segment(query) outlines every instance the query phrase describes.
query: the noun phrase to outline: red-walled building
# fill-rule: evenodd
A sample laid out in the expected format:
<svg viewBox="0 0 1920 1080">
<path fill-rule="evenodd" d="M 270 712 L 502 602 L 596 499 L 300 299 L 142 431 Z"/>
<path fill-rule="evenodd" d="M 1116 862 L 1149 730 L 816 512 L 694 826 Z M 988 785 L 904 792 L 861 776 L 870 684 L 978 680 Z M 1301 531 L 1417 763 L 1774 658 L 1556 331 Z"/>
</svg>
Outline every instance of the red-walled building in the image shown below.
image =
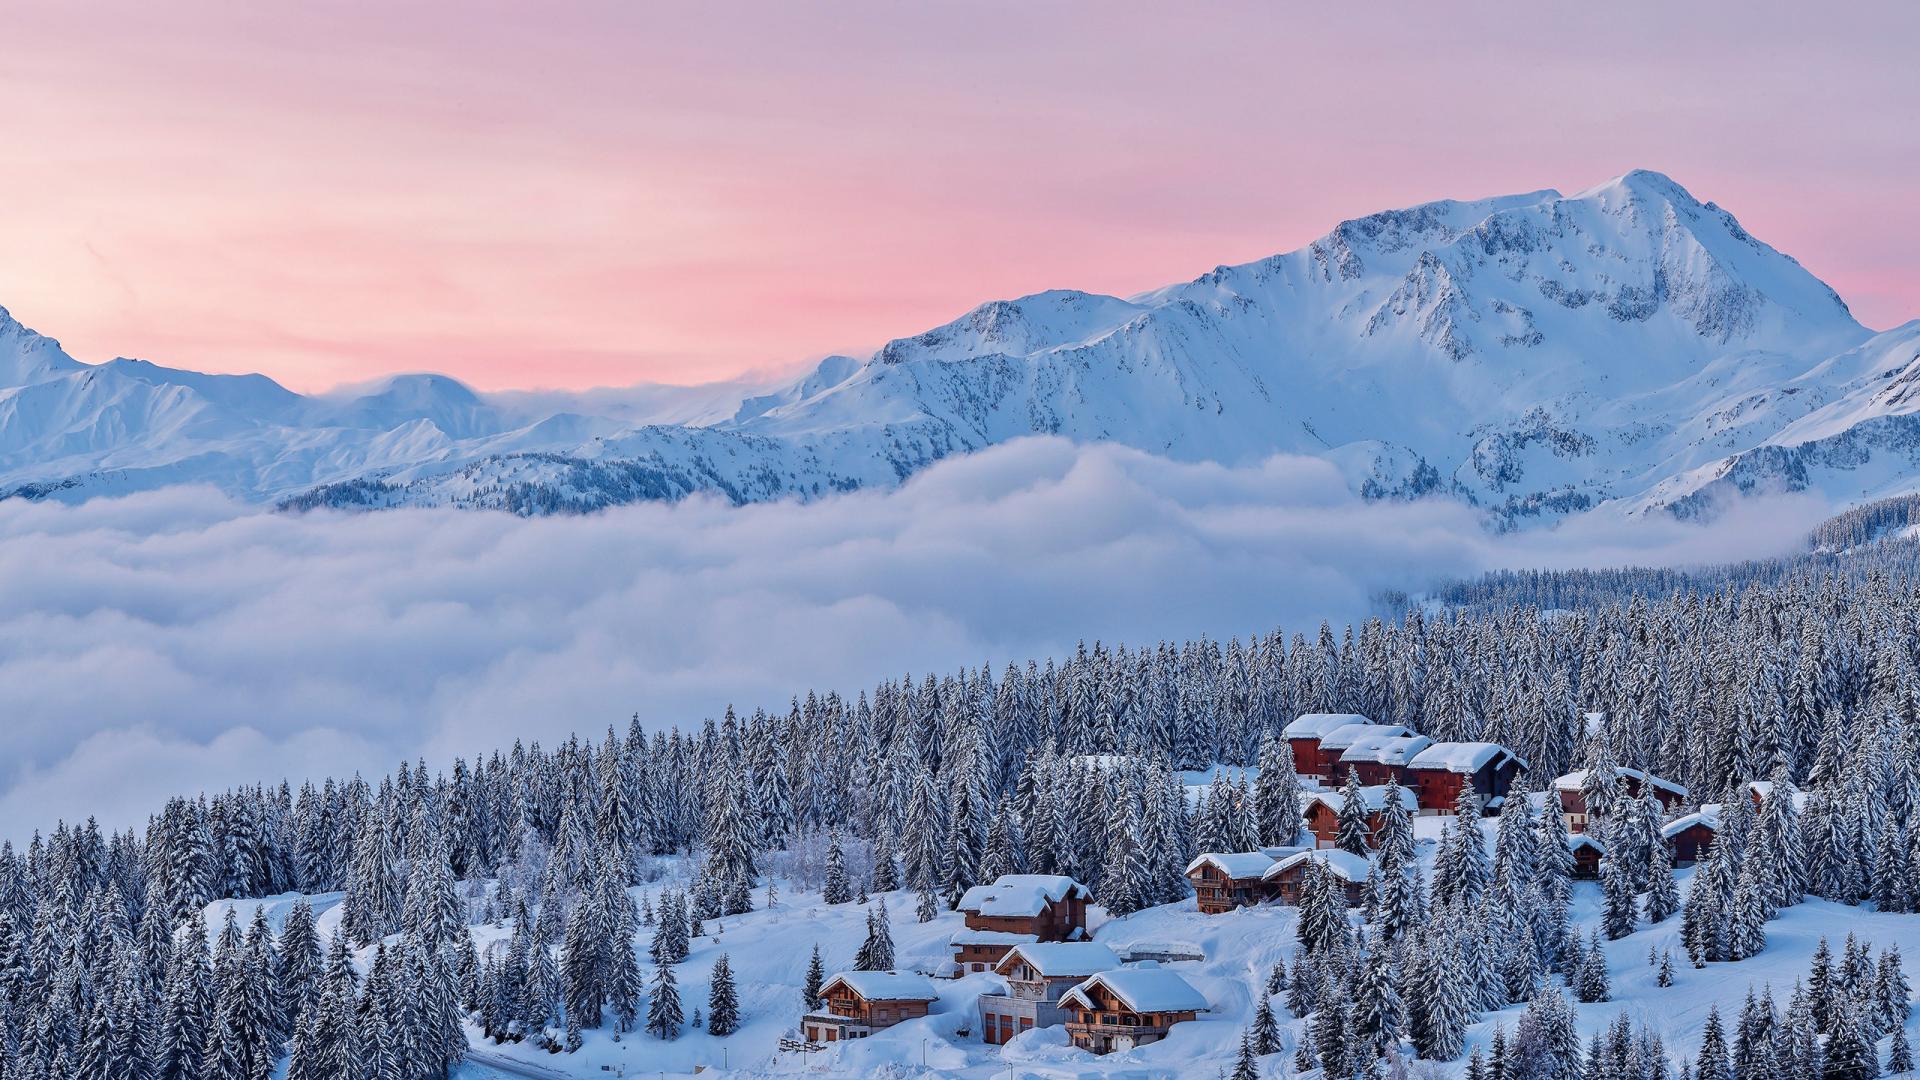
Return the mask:
<svg viewBox="0 0 1920 1080">
<path fill-rule="evenodd" d="M 1322 753 L 1320 742 L 1325 735 L 1344 727 L 1357 724 L 1370 724 L 1368 718 L 1356 714 L 1310 713 L 1302 715 L 1283 729 L 1283 736 L 1288 740 L 1297 773 L 1308 780 L 1325 784 L 1336 756 L 1329 757 Z"/>
<path fill-rule="evenodd" d="M 1403 783 L 1412 788 L 1419 811 L 1435 814 L 1453 814 L 1463 790 L 1471 790 L 1478 799 L 1482 813 L 1493 812 L 1507 795 L 1516 779 L 1527 767 L 1526 761 L 1502 745 L 1488 742 L 1444 742 L 1430 744 L 1408 762 Z"/>
</svg>

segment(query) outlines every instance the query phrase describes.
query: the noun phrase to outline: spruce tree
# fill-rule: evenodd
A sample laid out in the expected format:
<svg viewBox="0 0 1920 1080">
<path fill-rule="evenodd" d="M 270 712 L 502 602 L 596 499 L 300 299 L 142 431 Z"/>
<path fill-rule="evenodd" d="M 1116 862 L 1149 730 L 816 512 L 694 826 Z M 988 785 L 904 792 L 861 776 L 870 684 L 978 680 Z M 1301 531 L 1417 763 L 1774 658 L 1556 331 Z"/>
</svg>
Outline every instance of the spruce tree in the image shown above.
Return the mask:
<svg viewBox="0 0 1920 1080">
<path fill-rule="evenodd" d="M 1574 975 L 1574 987 L 1577 998 L 1584 1003 L 1605 1002 L 1610 998 L 1610 985 L 1604 949 L 1600 941 L 1599 931 L 1596 930 L 1585 952 L 1578 971 Z"/>
<path fill-rule="evenodd" d="M 1824 1069 L 1821 1080 L 1871 1080 L 1880 1072 L 1877 1055 L 1871 1041 L 1864 1035 L 1856 1006 L 1849 1002 L 1836 1004 L 1833 1028 L 1824 1047 Z"/>
<path fill-rule="evenodd" d="M 820 995 L 824 980 L 824 968 L 822 956 L 818 944 L 814 944 L 807 968 L 803 988 L 803 1009 L 809 1012 L 820 1007 Z"/>
<path fill-rule="evenodd" d="M 668 1041 L 677 1037 L 684 1018 L 676 982 L 671 965 L 658 965 L 655 969 L 647 1015 L 647 1030 L 658 1038 Z"/>
<path fill-rule="evenodd" d="M 1342 793 L 1335 847 L 1363 857 L 1369 853 L 1371 834 L 1369 822 L 1370 812 L 1357 770 L 1350 770 Z"/>
<path fill-rule="evenodd" d="M 1710 1010 L 1703 1032 L 1700 1050 L 1696 1060 L 1695 1075 L 1699 1080 L 1734 1080 L 1734 1074 L 1720 1015 L 1716 1006 Z"/>
<path fill-rule="evenodd" d="M 826 856 L 825 879 L 821 901 L 829 905 L 843 904 L 852 899 L 844 861 L 844 857 L 838 833 L 834 832 L 830 837 Z"/>
<path fill-rule="evenodd" d="M 731 1034 L 739 1027 L 739 1002 L 727 954 L 723 953 L 714 963 L 710 979 L 707 1029 L 710 1034 L 723 1037 Z"/>
<path fill-rule="evenodd" d="M 1231 1080 L 1260 1080 L 1257 1060 L 1250 1031 L 1243 1029 L 1239 1044 L 1238 1054 L 1235 1067 L 1231 1074 Z"/>
<path fill-rule="evenodd" d="M 1893 1074 L 1903 1074 L 1913 1071 L 1915 1067 L 1914 1058 L 1903 1026 L 1894 1027 L 1891 1040 L 1887 1071 Z"/>
<path fill-rule="evenodd" d="M 1263 994 L 1259 996 L 1251 1031 L 1255 1056 L 1264 1056 L 1277 1052 L 1281 1045 L 1281 1032 L 1273 1009 L 1270 995 Z"/>
</svg>

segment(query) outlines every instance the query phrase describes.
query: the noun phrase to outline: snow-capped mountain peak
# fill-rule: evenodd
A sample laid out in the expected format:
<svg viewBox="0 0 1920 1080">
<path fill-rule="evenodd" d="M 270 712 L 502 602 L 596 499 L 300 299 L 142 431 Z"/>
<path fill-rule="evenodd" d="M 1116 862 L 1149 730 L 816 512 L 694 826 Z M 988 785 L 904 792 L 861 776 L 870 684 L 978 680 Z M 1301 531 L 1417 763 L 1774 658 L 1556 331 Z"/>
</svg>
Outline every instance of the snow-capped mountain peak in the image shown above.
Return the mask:
<svg viewBox="0 0 1920 1080">
<path fill-rule="evenodd" d="M 1875 338 L 1824 283 L 1664 174 L 1638 169 L 1569 196 L 1549 189 L 1480 200 L 1444 200 L 1344 221 L 1306 247 L 1125 298 L 1064 289 L 979 304 L 948 323 L 890 341 L 867 359 L 837 356 L 781 386 L 634 390 L 612 411 L 607 395 L 479 395 L 446 376 L 406 375 L 348 393 L 301 398 L 260 377 L 199 376 L 129 360 L 88 368 L 9 319 L 0 320 L 0 374 L 17 389 L 0 392 L 0 483 L 70 496 L 198 477 L 249 497 L 321 504 L 455 503 L 537 512 L 710 491 L 740 502 L 894 484 L 941 457 L 1036 433 L 1121 442 L 1180 459 L 1237 461 L 1282 451 L 1327 456 L 1369 497 L 1453 494 L 1512 524 L 1607 503 L 1694 508 L 1744 453 L 1739 489 L 1810 484 L 1804 463 L 1775 477 L 1753 452 L 1773 439 L 1904 416 L 1913 397 L 1863 380 L 1861 355 L 1905 347 L 1901 330 Z"/>
</svg>

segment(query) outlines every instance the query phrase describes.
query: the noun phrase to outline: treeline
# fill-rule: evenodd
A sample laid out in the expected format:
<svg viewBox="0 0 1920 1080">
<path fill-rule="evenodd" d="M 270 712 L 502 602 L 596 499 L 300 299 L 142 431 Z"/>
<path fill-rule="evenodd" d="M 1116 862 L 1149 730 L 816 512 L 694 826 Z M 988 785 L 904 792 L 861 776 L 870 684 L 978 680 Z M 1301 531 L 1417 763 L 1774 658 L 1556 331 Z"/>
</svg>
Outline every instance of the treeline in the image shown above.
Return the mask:
<svg viewBox="0 0 1920 1080">
<path fill-rule="evenodd" d="M 355 946 L 445 940 L 437 924 L 422 931 L 408 899 L 421 862 L 527 928 L 527 969 L 575 955 L 518 1016 L 520 1037 L 627 1022 L 634 974 L 614 948 L 598 945 L 589 964 L 567 943 L 612 940 L 635 926 L 625 887 L 646 877 L 653 856 L 697 851 L 700 871 L 687 902 L 695 919 L 749 909 L 768 854 L 834 831 L 861 842 L 861 884 L 947 898 L 1006 869 L 1072 872 L 1118 911 L 1186 895 L 1178 871 L 1196 850 L 1292 835 L 1281 727 L 1300 712 L 1357 712 L 1444 739 L 1486 739 L 1510 745 L 1531 763 L 1525 789 L 1578 765 L 1614 763 L 1687 783 L 1696 801 L 1739 801 L 1753 778 L 1809 792 L 1797 853 L 1782 855 L 1806 890 L 1844 901 L 1914 906 L 1920 767 L 1915 641 L 1920 604 L 1908 575 L 1801 574 L 1780 581 L 1548 614 L 1531 607 L 1474 610 L 1239 640 L 1082 647 L 1063 659 L 898 679 L 852 695 L 812 690 L 780 712 L 728 713 L 689 729 L 629 725 L 625 733 L 496 751 L 434 771 L 414 763 L 372 782 L 358 776 L 173 799 L 141 829 L 106 835 L 90 821 L 0 849 L 0 1041 L 43 1074 L 128 984 L 153 990 L 128 1008 L 156 1009 L 178 939 L 198 932 L 202 910 L 214 898 L 342 890 L 341 936 Z M 1778 865 L 1747 871 L 1755 845 L 1726 843 L 1708 896 L 1748 921 L 1769 903 L 1741 878 L 1774 880 Z M 433 963 L 475 972 L 471 1004 L 494 958 L 440 957 L 440 945 L 398 949 L 392 981 L 417 983 Z M 1215 762 L 1249 766 L 1266 757 L 1258 779 L 1223 779 L 1192 814 L 1177 772 Z M 99 950 L 78 943 L 104 923 L 127 927 L 128 950 Z M 1707 961 L 1755 946 L 1714 940 L 1701 946 Z M 1540 970 L 1558 962 L 1566 943 L 1536 944 Z M 494 971 L 494 982 L 519 987 L 526 972 Z M 367 1017 L 371 979 L 354 1006 Z M 269 1030 L 299 1032 L 297 1016 Z"/>
</svg>

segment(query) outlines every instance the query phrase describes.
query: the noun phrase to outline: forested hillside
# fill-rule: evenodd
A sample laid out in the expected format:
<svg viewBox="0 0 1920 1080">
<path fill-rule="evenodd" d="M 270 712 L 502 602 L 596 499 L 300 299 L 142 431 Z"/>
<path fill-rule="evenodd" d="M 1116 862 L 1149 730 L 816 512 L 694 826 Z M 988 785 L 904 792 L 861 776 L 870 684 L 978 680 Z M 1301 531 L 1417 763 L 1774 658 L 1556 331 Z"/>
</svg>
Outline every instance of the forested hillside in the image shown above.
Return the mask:
<svg viewBox="0 0 1920 1080">
<path fill-rule="evenodd" d="M 290 1052 L 294 1078 L 434 1076 L 464 1052 L 463 1020 L 502 1037 L 574 1041 L 558 1032 L 637 1027 L 672 977 L 674 934 L 656 945 L 651 979 L 630 945 L 646 919 L 628 887 L 651 879 L 658 857 L 692 855 L 686 917 L 696 922 L 755 908 L 777 855 L 842 839 L 858 857 L 841 868 L 866 891 L 915 890 L 925 918 L 970 886 L 1015 869 L 1074 875 L 1115 915 L 1188 897 L 1184 868 L 1194 853 L 1293 842 L 1298 782 L 1278 729 L 1301 712 L 1349 712 L 1408 725 L 1437 739 L 1500 741 L 1529 762 L 1522 786 L 1537 789 L 1571 768 L 1646 770 L 1686 785 L 1692 804 L 1726 803 L 1722 837 L 1688 889 L 1686 946 L 1698 962 L 1736 960 L 1764 949 L 1766 920 L 1804 894 L 1902 912 L 1920 905 L 1913 826 L 1920 811 L 1920 599 L 1906 573 L 1799 573 L 1779 580 L 1552 613 L 1517 605 L 1234 640 L 1086 645 L 1068 657 L 894 680 L 866 690 L 810 689 L 779 711 L 728 712 L 687 727 L 636 716 L 622 734 L 492 750 L 470 760 L 180 797 L 159 808 L 144 829 L 105 834 L 95 823 L 60 824 L 0 859 L 0 1076 L 240 1080 Z M 1578 994 L 1585 947 L 1570 927 L 1561 815 L 1510 799 L 1489 843 L 1476 817 L 1450 819 L 1427 877 L 1410 859 L 1384 872 L 1360 937 L 1344 917 L 1301 928 L 1304 956 L 1336 986 L 1403 999 L 1416 1051 L 1443 1060 L 1460 1051 L 1435 1009 L 1466 1016 L 1534 996 L 1564 972 Z M 1679 903 L 1646 800 L 1621 799 L 1604 888 L 1608 937 Z M 303 903 L 277 928 L 260 918 L 201 931 L 211 900 L 343 892 L 327 944 Z M 1259 767 L 1255 780 L 1221 775 L 1192 806 L 1177 772 L 1218 763 Z M 514 928 L 482 957 L 464 926 L 483 920 Z M 1806 798 L 1770 798 L 1757 814 L 1743 793 L 1754 779 Z M 1453 984 L 1473 970 L 1499 976 L 1466 994 Z"/>
</svg>

